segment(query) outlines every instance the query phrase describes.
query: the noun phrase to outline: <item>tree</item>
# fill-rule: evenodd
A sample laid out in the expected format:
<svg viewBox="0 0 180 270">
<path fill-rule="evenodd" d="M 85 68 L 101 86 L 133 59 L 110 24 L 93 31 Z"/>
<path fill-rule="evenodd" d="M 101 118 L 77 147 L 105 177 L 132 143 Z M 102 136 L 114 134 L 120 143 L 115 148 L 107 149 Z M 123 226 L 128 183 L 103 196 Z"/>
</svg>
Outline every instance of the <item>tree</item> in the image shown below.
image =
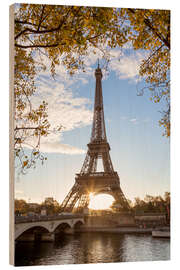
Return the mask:
<svg viewBox="0 0 180 270">
<path fill-rule="evenodd" d="M 133 208 L 135 211 L 150 212 L 156 212 L 161 213 L 159 212 L 167 213 L 169 216 L 170 202 L 170 192 L 165 192 L 164 196 L 165 197 L 157 196 L 146 195 L 143 201 L 139 197 L 135 198 L 135 202 L 133 206 Z"/>
<path fill-rule="evenodd" d="M 42 208 L 43 206 L 46 210 L 48 215 L 56 214 L 58 213 L 60 209 L 60 205 L 59 204 L 54 198 L 51 197 L 45 198 L 44 202 L 42 202 L 41 207 Z"/>
<path fill-rule="evenodd" d="M 32 56 L 32 53 L 18 48 L 17 47 L 15 51 L 14 84 L 14 106 L 15 110 L 14 119 L 15 123 L 14 132 L 14 143 L 15 155 L 17 158 L 16 165 L 19 166 L 21 172 L 23 173 L 27 170 L 25 169 L 35 166 L 35 160 L 39 158 L 43 161 L 45 159 L 44 156 L 39 153 L 40 140 L 41 136 L 47 136 L 50 125 L 47 118 L 47 104 L 44 100 L 41 105 L 40 103 L 38 108 L 33 108 L 31 101 L 31 97 L 34 93 L 36 89 L 34 83 L 36 72 L 35 62 Z M 24 146 L 33 148 L 29 155 L 24 151 Z M 33 146 L 31 142 L 32 138 L 36 138 Z"/>
<path fill-rule="evenodd" d="M 147 87 L 152 91 L 152 100 L 159 103 L 164 97 L 167 103 L 167 108 L 163 113 L 160 123 L 165 127 L 165 134 L 168 138 L 170 134 L 170 115 L 169 88 L 170 82 L 169 78 L 170 58 L 170 12 L 163 10 L 152 10 L 124 9 L 97 7 L 67 6 L 27 4 L 20 4 L 16 7 L 15 14 L 15 35 L 14 39 L 15 53 L 15 118 L 16 122 L 15 129 L 15 152 L 20 161 L 20 163 L 23 173 L 26 169 L 35 165 L 36 158 L 44 161 L 44 157 L 39 151 L 41 136 L 48 136 L 50 129 L 50 124 L 48 121 L 47 108 L 48 104 L 44 101 L 38 108 L 34 108 L 31 102 L 31 98 L 36 90 L 35 83 L 35 77 L 38 71 L 42 69 L 46 69 L 42 62 L 37 62 L 36 57 L 38 53 L 47 56 L 51 64 L 51 74 L 55 77 L 55 66 L 61 63 L 65 65 L 70 74 L 74 74 L 74 72 L 80 68 L 85 71 L 84 59 L 88 52 L 89 47 L 93 48 L 95 54 L 97 49 L 101 50 L 103 57 L 107 63 L 110 61 L 109 49 L 123 46 L 126 42 L 130 42 L 135 50 L 144 50 L 148 52 L 148 57 L 142 62 L 139 75 L 146 79 Z M 24 154 L 24 145 L 29 144 L 29 138 L 36 138 L 36 143 L 32 146 L 33 150 L 30 155 Z M 57 126 L 57 131 L 61 128 Z"/>
<path fill-rule="evenodd" d="M 21 6 L 18 10 L 15 16 L 15 47 L 21 49 L 44 49 L 51 62 L 51 70 L 54 75 L 54 70 L 55 64 L 59 64 L 60 60 L 59 57 L 62 56 L 62 61 L 70 71 L 72 73 L 79 67 L 83 67 L 84 62 L 83 60 L 83 56 L 87 55 L 87 49 L 90 45 L 94 48 L 101 48 L 100 46 L 104 44 L 108 41 L 108 45 L 112 48 L 118 45 L 121 46 L 127 41 L 126 36 L 129 27 L 123 25 L 124 19 L 119 16 L 120 14 L 118 10 L 110 8 L 86 7 L 73 6 L 43 5 L 21 4 Z"/>
<path fill-rule="evenodd" d="M 170 204 L 171 199 L 170 196 L 170 192 L 165 192 L 164 197 L 165 202 L 168 204 Z"/>
<path fill-rule="evenodd" d="M 14 204 L 15 202 L 15 213 L 22 214 L 23 214 L 27 213 L 28 209 L 28 205 L 26 201 L 21 199 L 20 200 L 16 199 L 15 200 Z"/>
<path fill-rule="evenodd" d="M 166 208 L 167 215 L 167 219 L 170 223 L 170 216 L 171 202 L 170 192 L 165 192 L 164 197 L 165 204 Z"/>
<path fill-rule="evenodd" d="M 164 99 L 166 103 L 166 109 L 162 113 L 162 118 L 158 123 L 163 126 L 165 130 L 164 134 L 168 137 L 170 136 L 170 10 L 156 10 L 134 9 L 128 8 L 130 9 L 122 9 L 122 16 L 126 16 L 132 27 L 132 31 L 128 32 L 129 38 L 132 42 L 133 48 L 136 50 L 142 49 L 148 52 L 147 56 L 142 62 L 140 69 L 140 76 L 144 77 L 147 84 L 142 90 L 141 94 L 145 88 L 149 88 L 152 94 L 151 100 L 157 103 Z"/>
<path fill-rule="evenodd" d="M 145 202 L 138 197 L 137 197 L 134 199 L 135 201 L 133 209 L 136 211 L 144 212 L 145 210 Z"/>
</svg>

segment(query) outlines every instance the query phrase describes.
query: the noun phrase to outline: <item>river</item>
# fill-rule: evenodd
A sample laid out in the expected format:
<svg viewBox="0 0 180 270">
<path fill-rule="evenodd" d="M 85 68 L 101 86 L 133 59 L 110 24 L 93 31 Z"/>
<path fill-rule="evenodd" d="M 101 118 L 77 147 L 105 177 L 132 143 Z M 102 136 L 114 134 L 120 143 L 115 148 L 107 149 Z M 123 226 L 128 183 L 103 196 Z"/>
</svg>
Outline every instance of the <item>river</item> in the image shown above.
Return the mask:
<svg viewBox="0 0 180 270">
<path fill-rule="evenodd" d="M 95 233 L 91 232 L 89 233 L 77 233 L 73 235 L 62 235 L 60 242 L 48 243 L 36 243 L 38 242 L 26 243 L 20 242 L 16 244 L 15 253 L 15 265 L 18 266 L 43 265 L 78 264 L 94 263 L 123 262 L 148 261 L 170 260 L 170 239 L 153 238 L 148 234 L 129 234 L 107 233 Z"/>
</svg>

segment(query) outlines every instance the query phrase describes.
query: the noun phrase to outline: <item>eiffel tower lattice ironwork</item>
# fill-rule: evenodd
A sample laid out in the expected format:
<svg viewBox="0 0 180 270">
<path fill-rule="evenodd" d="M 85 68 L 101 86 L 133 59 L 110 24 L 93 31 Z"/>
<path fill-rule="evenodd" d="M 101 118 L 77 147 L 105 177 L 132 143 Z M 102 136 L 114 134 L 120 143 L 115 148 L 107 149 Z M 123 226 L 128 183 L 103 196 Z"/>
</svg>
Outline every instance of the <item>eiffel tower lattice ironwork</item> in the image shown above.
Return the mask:
<svg viewBox="0 0 180 270">
<path fill-rule="evenodd" d="M 121 189 L 119 177 L 116 171 L 114 171 L 110 155 L 109 153 L 110 149 L 109 143 L 107 141 L 105 125 L 103 104 L 102 85 L 101 81 L 102 79 L 102 73 L 98 62 L 98 67 L 95 71 L 96 83 L 95 95 L 94 112 L 93 120 L 92 131 L 90 142 L 87 146 L 88 146 L 88 150 L 81 170 L 79 174 L 76 174 L 75 181 L 74 185 L 68 194 L 65 198 L 61 205 L 61 211 L 72 212 L 74 207 L 80 211 L 85 208 L 88 208 L 90 198 L 89 197 L 89 193 L 98 194 L 108 194 L 114 197 L 115 203 L 119 210 L 129 210 L 129 205 Z M 104 171 L 100 172 L 97 172 L 97 166 L 98 158 L 102 160 Z"/>
</svg>

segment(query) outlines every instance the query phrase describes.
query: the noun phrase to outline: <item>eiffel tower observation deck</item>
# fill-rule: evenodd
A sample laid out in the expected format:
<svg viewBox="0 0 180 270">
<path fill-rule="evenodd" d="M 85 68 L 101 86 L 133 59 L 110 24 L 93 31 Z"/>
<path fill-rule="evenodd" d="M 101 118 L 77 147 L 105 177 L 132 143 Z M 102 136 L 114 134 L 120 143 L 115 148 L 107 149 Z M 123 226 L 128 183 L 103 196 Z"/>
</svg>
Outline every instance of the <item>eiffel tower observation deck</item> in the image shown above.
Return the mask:
<svg viewBox="0 0 180 270">
<path fill-rule="evenodd" d="M 74 185 L 68 194 L 65 198 L 61 205 L 61 211 L 72 212 L 75 207 L 78 211 L 83 211 L 83 209 L 88 208 L 89 202 L 89 194 L 92 193 L 96 195 L 99 194 L 108 194 L 114 197 L 115 201 L 115 204 L 120 211 L 125 211 L 129 210 L 129 206 L 127 201 L 121 189 L 120 184 L 120 180 L 117 172 L 114 170 L 109 151 L 110 151 L 110 147 L 107 140 L 105 124 L 104 115 L 103 101 L 102 86 L 102 72 L 100 68 L 98 62 L 98 66 L 95 71 L 96 83 L 95 91 L 94 112 L 93 118 L 92 131 L 90 141 L 85 159 L 80 173 L 76 174 L 75 181 Z M 97 164 L 100 159 L 102 160 L 103 170 L 99 172 L 97 170 Z"/>
</svg>

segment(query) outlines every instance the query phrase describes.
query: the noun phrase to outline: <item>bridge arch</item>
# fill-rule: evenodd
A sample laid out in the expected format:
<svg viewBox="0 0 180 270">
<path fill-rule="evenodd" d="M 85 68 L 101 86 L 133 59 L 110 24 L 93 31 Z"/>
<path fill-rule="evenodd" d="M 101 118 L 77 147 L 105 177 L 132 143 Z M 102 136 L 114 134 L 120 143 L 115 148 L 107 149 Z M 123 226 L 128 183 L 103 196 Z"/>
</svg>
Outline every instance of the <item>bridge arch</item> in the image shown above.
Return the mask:
<svg viewBox="0 0 180 270">
<path fill-rule="evenodd" d="M 84 226 L 84 222 L 81 220 L 79 220 L 75 222 L 73 226 L 74 229 L 80 228 L 83 224 Z"/>
<path fill-rule="evenodd" d="M 35 224 L 24 224 L 24 226 L 19 227 L 19 231 L 18 229 L 16 229 L 15 236 L 15 240 L 19 240 L 17 239 L 23 236 L 23 234 L 34 233 L 34 231 L 44 233 L 48 233 L 50 232 L 48 228 L 45 224 L 43 225 L 42 223 L 41 225 Z"/>
<path fill-rule="evenodd" d="M 57 233 L 65 231 L 67 229 L 73 228 L 72 227 L 72 226 L 70 222 L 61 222 L 63 221 L 59 222 L 58 225 L 56 222 L 56 227 L 54 229 L 54 233 Z"/>
</svg>

